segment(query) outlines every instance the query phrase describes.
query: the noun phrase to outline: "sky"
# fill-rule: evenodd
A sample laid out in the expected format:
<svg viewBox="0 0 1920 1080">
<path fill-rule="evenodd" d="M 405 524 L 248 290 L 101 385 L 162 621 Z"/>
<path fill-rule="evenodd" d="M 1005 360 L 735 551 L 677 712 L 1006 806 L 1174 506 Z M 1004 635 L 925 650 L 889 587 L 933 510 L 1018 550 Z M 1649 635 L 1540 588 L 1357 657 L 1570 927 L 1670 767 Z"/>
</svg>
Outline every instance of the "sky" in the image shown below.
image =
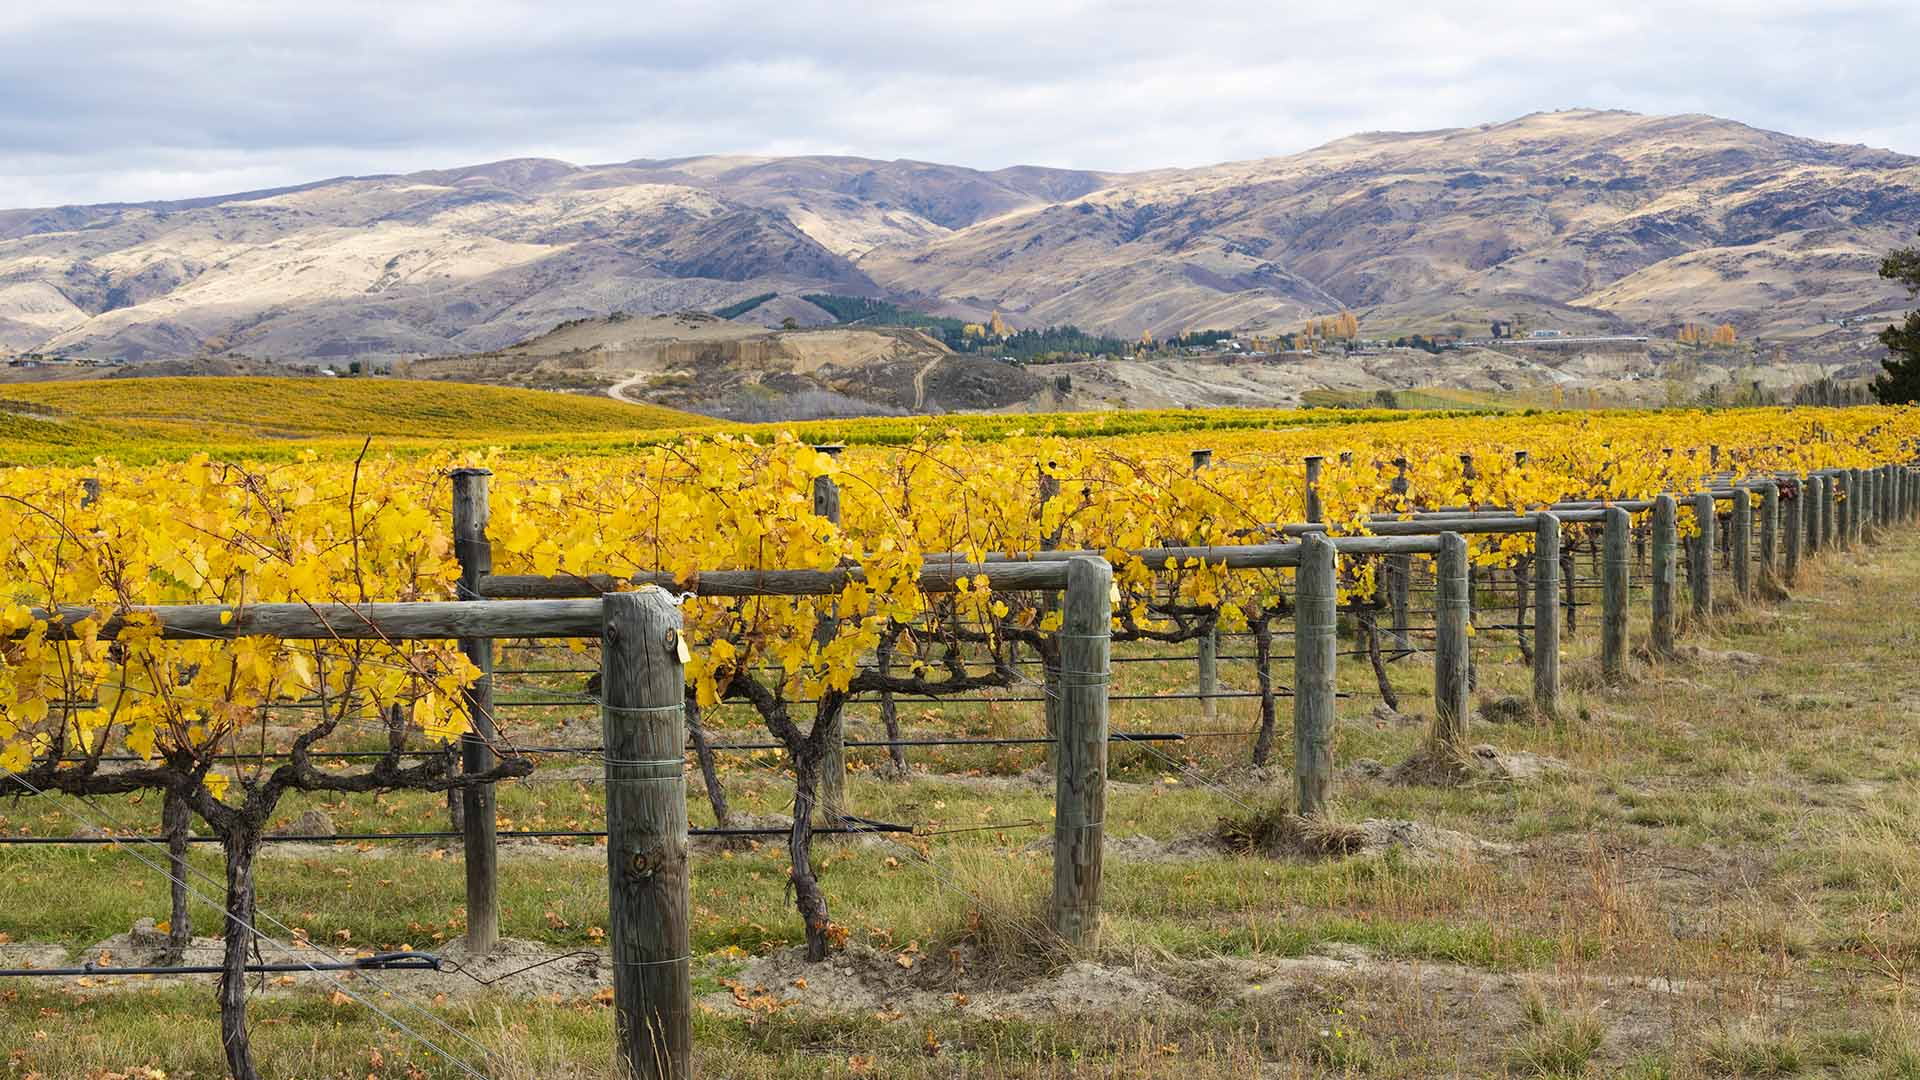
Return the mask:
<svg viewBox="0 0 1920 1080">
<path fill-rule="evenodd" d="M 1566 107 L 1624 108 L 1647 113 L 1705 112 L 1792 134 L 1920 154 L 1920 4 L 1912 0 L 1785 2 L 1778 0 L 1484 0 L 1480 2 L 1036 0 L 702 3 L 360 0 L 290 3 L 230 0 L 12 0 L 0 5 L 0 207 L 181 198 L 278 186 L 335 176 L 449 167 L 528 155 L 586 164 L 711 153 L 830 153 L 996 167 L 1019 164 L 1122 170 L 1195 165 L 1296 152 L 1354 132 L 1468 126 Z"/>
</svg>

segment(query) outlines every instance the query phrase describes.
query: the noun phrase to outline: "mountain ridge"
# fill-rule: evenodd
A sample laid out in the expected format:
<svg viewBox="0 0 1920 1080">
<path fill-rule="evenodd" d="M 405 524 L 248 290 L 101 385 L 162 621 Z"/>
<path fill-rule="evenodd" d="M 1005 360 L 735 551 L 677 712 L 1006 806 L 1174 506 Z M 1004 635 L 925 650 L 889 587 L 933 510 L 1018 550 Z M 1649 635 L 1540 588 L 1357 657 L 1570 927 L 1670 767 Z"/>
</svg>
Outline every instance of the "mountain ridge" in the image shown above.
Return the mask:
<svg viewBox="0 0 1920 1080">
<path fill-rule="evenodd" d="M 883 297 L 970 319 L 998 310 L 1017 327 L 1062 323 L 1129 336 L 1207 327 L 1272 331 L 1345 306 L 1383 333 L 1475 327 L 1500 316 L 1576 331 L 1662 331 L 1683 321 L 1727 321 L 1782 348 L 1837 354 L 1857 349 L 1857 335 L 1831 340 L 1831 318 L 1876 315 L 1901 299 L 1873 274 L 1880 253 L 1907 239 L 1920 219 L 1920 157 L 1787 135 L 1701 114 L 1661 116 L 1581 108 L 1423 132 L 1361 132 L 1296 153 L 1194 167 L 1125 172 L 1014 165 L 995 170 L 843 155 L 706 155 L 582 165 L 536 156 L 405 173 L 339 177 L 299 185 L 182 200 L 0 210 L 0 348 L 134 359 L 231 354 L 286 360 L 435 355 L 504 348 L 573 318 L 714 308 L 760 293 L 836 292 Z"/>
</svg>

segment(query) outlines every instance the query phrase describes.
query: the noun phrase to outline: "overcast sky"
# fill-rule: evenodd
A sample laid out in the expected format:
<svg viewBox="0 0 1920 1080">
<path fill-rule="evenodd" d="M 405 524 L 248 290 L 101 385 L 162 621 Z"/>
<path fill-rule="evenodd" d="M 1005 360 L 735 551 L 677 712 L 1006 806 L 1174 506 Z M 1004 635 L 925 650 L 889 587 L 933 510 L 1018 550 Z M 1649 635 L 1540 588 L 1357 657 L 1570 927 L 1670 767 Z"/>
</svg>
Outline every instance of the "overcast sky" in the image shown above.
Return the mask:
<svg viewBox="0 0 1920 1080">
<path fill-rule="evenodd" d="M 1159 1 L 976 0 L 685 4 L 395 0 L 289 3 L 231 0 L 7 0 L 0 4 L 0 207 L 184 197 L 280 185 L 337 175 L 403 171 L 536 155 L 587 163 L 717 152 L 853 154 L 996 167 L 1013 164 L 1122 169 L 1197 164 L 1294 152 L 1355 131 L 1463 126 L 1572 106 L 1621 107 L 1649 113 L 1706 112 L 1804 136 L 1920 153 L 1920 1 L 1479 0 L 1469 3 L 1380 3 L 1369 0 Z"/>
</svg>

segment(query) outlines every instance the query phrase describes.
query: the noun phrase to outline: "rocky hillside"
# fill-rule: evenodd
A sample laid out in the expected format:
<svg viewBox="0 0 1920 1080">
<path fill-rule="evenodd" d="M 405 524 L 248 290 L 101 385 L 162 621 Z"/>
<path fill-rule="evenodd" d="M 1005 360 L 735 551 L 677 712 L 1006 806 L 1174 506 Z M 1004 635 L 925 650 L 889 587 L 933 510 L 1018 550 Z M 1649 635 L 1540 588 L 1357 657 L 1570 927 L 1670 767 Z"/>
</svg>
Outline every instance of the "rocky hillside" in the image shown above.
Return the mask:
<svg viewBox="0 0 1920 1080">
<path fill-rule="evenodd" d="M 1368 332 L 1443 332 L 1517 314 L 1535 326 L 1660 333 L 1684 321 L 1733 322 L 1745 339 L 1821 354 L 1864 356 L 1867 328 L 1836 326 L 1893 311 L 1904 298 L 1873 275 L 1878 256 L 1920 226 L 1920 158 L 1814 142 L 1704 116 L 1654 117 L 1582 109 L 1451 131 L 1363 134 L 1289 157 L 1129 175 L 1019 167 L 991 172 L 925 163 L 834 157 L 709 157 L 585 167 L 534 159 L 401 176 L 337 179 L 289 189 L 179 202 L 0 211 L 0 347 L 135 359 L 239 354 L 281 359 L 417 356 L 498 350 L 575 318 L 713 308 L 768 292 L 803 317 L 802 293 L 824 291 L 886 297 L 968 317 L 998 309 L 1017 327 L 1069 322 L 1129 336 L 1194 328 L 1291 327 L 1305 314 L 1352 307 Z"/>
<path fill-rule="evenodd" d="M 751 421 L 1002 409 L 1028 402 L 1047 382 L 1023 369 L 980 356 L 954 354 L 938 341 L 911 329 L 832 327 L 772 331 L 703 313 L 577 319 L 506 349 L 402 361 L 398 372 L 412 378 L 500 384 L 530 388 L 604 393 L 621 400 L 671 406 L 729 419 Z"/>
</svg>

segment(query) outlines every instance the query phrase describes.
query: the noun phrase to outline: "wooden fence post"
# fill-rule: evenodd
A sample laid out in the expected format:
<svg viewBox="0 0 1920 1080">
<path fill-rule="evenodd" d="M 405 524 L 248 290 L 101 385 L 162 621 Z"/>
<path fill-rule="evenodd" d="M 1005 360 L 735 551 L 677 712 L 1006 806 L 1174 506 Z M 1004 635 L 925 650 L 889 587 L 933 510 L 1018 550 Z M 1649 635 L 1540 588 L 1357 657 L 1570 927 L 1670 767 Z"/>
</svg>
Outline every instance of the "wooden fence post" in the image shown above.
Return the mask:
<svg viewBox="0 0 1920 1080">
<path fill-rule="evenodd" d="M 462 823 L 467 916 L 467 948 L 477 956 L 490 952 L 499 937 L 499 906 L 497 872 L 496 793 L 493 784 L 466 786 L 462 792 Z M 480 601 L 479 580 L 491 573 L 491 548 L 488 536 L 490 471 L 482 468 L 463 468 L 452 471 L 454 550 L 461 572 L 456 594 L 462 601 Z M 497 735 L 493 706 L 493 640 L 487 637 L 461 639 L 458 647 L 481 675 L 463 691 L 469 716 L 469 729 L 461 738 L 462 768 L 467 773 L 486 772 L 496 763 L 492 748 Z"/>
<path fill-rule="evenodd" d="M 1865 544 L 1867 524 L 1870 520 L 1871 497 L 1869 477 L 1866 470 L 1855 468 L 1849 471 L 1849 492 L 1854 505 L 1848 519 L 1852 532 L 1852 538 L 1856 548 Z"/>
<path fill-rule="evenodd" d="M 1783 585 L 1790 587 L 1796 583 L 1805 528 L 1803 518 L 1808 496 L 1807 488 L 1803 482 L 1797 484 L 1793 498 L 1784 500 L 1779 503 L 1782 513 L 1782 528 L 1784 539 L 1781 578 Z"/>
<path fill-rule="evenodd" d="M 1838 480 L 1832 472 L 1824 472 L 1819 475 L 1820 485 L 1820 512 L 1819 516 L 1820 536 L 1820 550 L 1825 551 L 1834 547 L 1838 537 Z"/>
<path fill-rule="evenodd" d="M 1867 538 L 1867 528 L 1871 518 L 1872 497 L 1870 471 L 1856 468 L 1850 471 L 1851 492 L 1854 496 L 1856 505 L 1849 518 L 1853 531 L 1853 538 L 1856 546 L 1863 546 Z"/>
<path fill-rule="evenodd" d="M 1057 650 L 1051 660 L 1043 656 L 1043 711 L 1047 736 L 1051 739 L 1058 735 L 1059 691 L 1059 657 Z M 1035 516 L 1042 517 L 1047 503 L 1060 494 L 1060 482 L 1042 465 L 1038 479 L 1038 505 Z M 1050 614 L 1060 609 L 1061 598 L 1058 592 L 1050 590 L 1044 594 L 1041 604 L 1043 614 Z M 1059 534 L 1057 530 L 1042 533 L 1039 546 L 1042 551 L 1057 550 Z M 1052 751 L 1049 747 L 1048 756 L 1051 761 Z"/>
<path fill-rule="evenodd" d="M 1217 714 L 1218 673 L 1217 664 L 1219 638 L 1216 613 L 1216 625 L 1207 633 L 1199 637 L 1197 644 L 1197 678 L 1203 717 L 1207 722 L 1215 721 Z M 1195 476 L 1211 466 L 1212 453 L 1211 449 L 1196 449 L 1191 452 L 1192 470 Z"/>
<path fill-rule="evenodd" d="M 1559 518 L 1551 512 L 1542 511 L 1537 514 L 1534 595 L 1534 659 L 1533 670 L 1534 702 L 1537 709 L 1547 716 L 1557 715 L 1560 693 L 1560 664 L 1561 616 L 1559 586 L 1561 535 Z"/>
<path fill-rule="evenodd" d="M 1770 591 L 1777 583 L 1778 577 L 1780 509 L 1779 486 L 1777 480 L 1769 479 L 1760 485 L 1762 500 L 1760 515 L 1760 537 L 1759 548 L 1760 586 Z"/>
<path fill-rule="evenodd" d="M 1335 692 L 1337 578 L 1335 546 L 1324 534 L 1313 533 L 1302 537 L 1301 561 L 1296 574 L 1294 719 L 1296 812 L 1305 818 L 1326 815 L 1332 787 L 1331 741 L 1336 701 Z"/>
<path fill-rule="evenodd" d="M 821 815 L 827 825 L 836 826 L 842 823 L 849 810 L 843 709 L 836 709 L 827 719 L 828 727 L 820 763 L 819 786 Z M 813 484 L 813 513 L 837 526 L 841 520 L 840 492 L 834 478 L 824 475 L 815 478 Z M 823 616 L 818 623 L 817 639 L 822 646 L 831 642 L 838 632 L 837 620 Z M 814 450 L 836 459 L 844 447 L 838 444 L 820 444 Z"/>
<path fill-rule="evenodd" d="M 1704 621 L 1712 616 L 1713 602 L 1713 570 L 1716 524 L 1716 505 L 1714 496 L 1708 491 L 1694 495 L 1692 502 L 1699 534 L 1694 547 L 1694 557 L 1691 561 L 1689 583 L 1692 595 L 1692 611 L 1696 619 Z"/>
<path fill-rule="evenodd" d="M 1319 454 L 1305 457 L 1305 517 L 1307 522 L 1312 523 L 1324 522 L 1324 510 L 1319 490 L 1319 486 L 1324 460 Z"/>
<path fill-rule="evenodd" d="M 1478 509 L 1479 502 L 1477 488 L 1478 475 L 1473 454 L 1463 453 L 1457 455 L 1462 467 L 1463 485 L 1467 508 L 1470 512 Z M 1470 556 L 1466 568 L 1466 584 L 1469 601 L 1468 609 L 1470 620 L 1472 615 L 1476 573 Z M 1466 656 L 1469 690 L 1477 688 L 1477 666 L 1470 650 Z"/>
<path fill-rule="evenodd" d="M 1070 946 L 1085 946 L 1095 942 L 1098 928 L 1108 749 L 1108 698 L 1112 568 L 1104 559 L 1079 555 L 1069 560 L 1061 639 L 1059 732 L 1055 741 L 1055 806 L 1053 875 L 1050 920 L 1052 927 Z"/>
<path fill-rule="evenodd" d="M 1742 485 L 1735 484 L 1729 526 L 1731 545 L 1730 557 L 1734 591 L 1739 600 L 1744 603 L 1752 600 L 1751 552 L 1752 528 L 1751 490 Z"/>
<path fill-rule="evenodd" d="M 1664 658 L 1673 655 L 1675 650 L 1677 603 L 1677 501 L 1670 495 L 1661 494 L 1654 501 L 1651 542 L 1652 611 L 1651 650 L 1654 656 Z"/>
<path fill-rule="evenodd" d="M 1629 538 L 1632 524 L 1629 512 L 1617 506 L 1607 509 L 1603 527 L 1603 559 L 1602 668 L 1603 679 L 1611 685 L 1625 682 L 1628 643 L 1628 612 L 1630 573 Z"/>
<path fill-rule="evenodd" d="M 1435 636 L 1435 720 L 1432 742 L 1457 750 L 1464 749 L 1469 715 L 1468 656 L 1469 599 L 1467 570 L 1468 558 L 1466 540 L 1461 534 L 1443 532 L 1436 562 Z"/>
<path fill-rule="evenodd" d="M 1841 470 L 1832 476 L 1836 491 L 1835 516 L 1835 528 L 1836 546 L 1842 550 L 1850 550 L 1854 545 L 1853 514 L 1856 504 L 1855 495 L 1857 491 L 1849 470 Z"/>
<path fill-rule="evenodd" d="M 1871 518 L 1871 503 L 1870 480 L 1865 469 L 1849 469 L 1849 501 L 1853 503 L 1848 516 L 1852 542 L 1856 548 L 1865 545 L 1868 524 Z"/>
<path fill-rule="evenodd" d="M 1409 648 L 1411 555 L 1392 555 L 1387 558 L 1392 625 L 1392 636 L 1395 647 L 1403 650 Z M 1394 510 L 1401 512 L 1407 510 L 1410 485 L 1407 475 L 1407 461 L 1403 456 L 1393 460 L 1397 475 L 1390 485 Z"/>
<path fill-rule="evenodd" d="M 680 612 L 667 592 L 651 585 L 636 592 L 607 594 L 602 601 L 602 686 L 610 930 L 617 1071 L 622 1077 L 679 1080 L 691 1076 L 691 1014 L 690 897 L 684 748 L 686 737 Z"/>
</svg>

